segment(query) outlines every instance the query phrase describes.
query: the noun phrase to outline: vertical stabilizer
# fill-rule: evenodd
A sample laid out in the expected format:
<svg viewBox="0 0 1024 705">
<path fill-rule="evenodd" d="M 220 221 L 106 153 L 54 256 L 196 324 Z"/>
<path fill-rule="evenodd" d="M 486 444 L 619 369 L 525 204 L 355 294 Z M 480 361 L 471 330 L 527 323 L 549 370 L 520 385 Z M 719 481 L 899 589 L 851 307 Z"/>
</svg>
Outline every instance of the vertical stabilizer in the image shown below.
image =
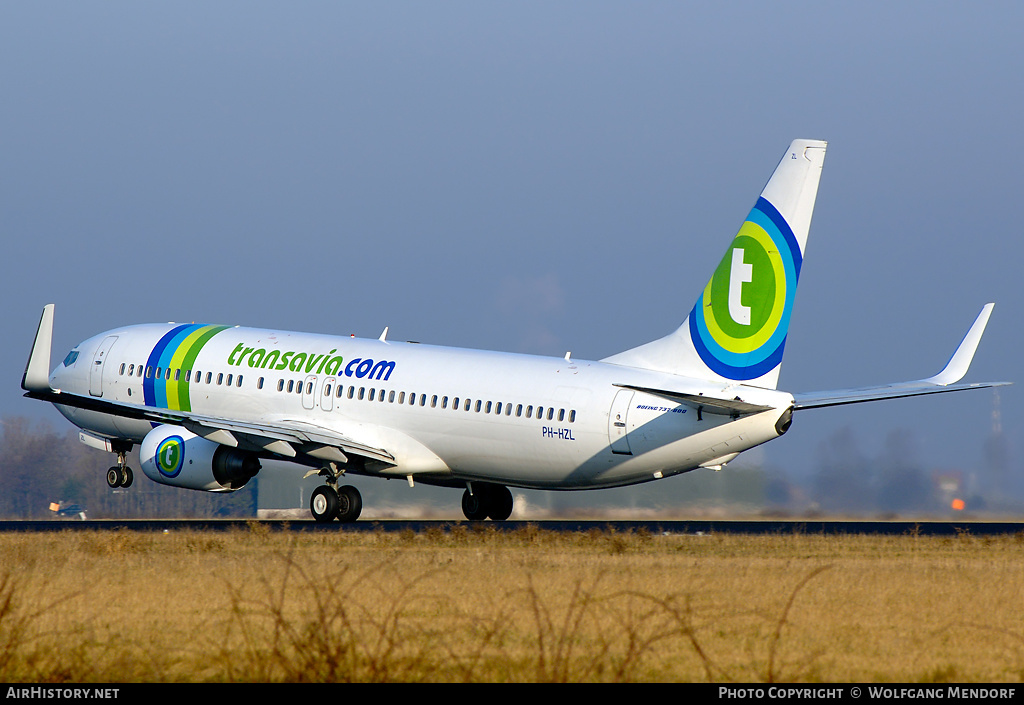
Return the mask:
<svg viewBox="0 0 1024 705">
<path fill-rule="evenodd" d="M 686 321 L 669 336 L 602 360 L 605 362 L 666 372 L 715 381 L 736 382 L 776 389 L 786 338 L 827 143 L 814 140 L 794 140 L 790 146 L 691 311 Z"/>
</svg>

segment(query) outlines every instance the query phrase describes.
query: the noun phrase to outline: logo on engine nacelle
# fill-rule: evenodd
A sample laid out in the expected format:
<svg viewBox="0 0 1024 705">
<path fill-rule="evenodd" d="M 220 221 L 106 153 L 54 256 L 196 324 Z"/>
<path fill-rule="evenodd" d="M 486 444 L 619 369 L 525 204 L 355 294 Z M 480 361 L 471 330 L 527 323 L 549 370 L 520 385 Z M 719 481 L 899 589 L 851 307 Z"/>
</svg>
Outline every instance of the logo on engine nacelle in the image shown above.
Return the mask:
<svg viewBox="0 0 1024 705">
<path fill-rule="evenodd" d="M 176 477 L 180 472 L 183 466 L 184 454 L 184 442 L 181 436 L 174 435 L 166 438 L 158 445 L 155 455 L 156 464 L 160 474 L 170 478 Z"/>
</svg>

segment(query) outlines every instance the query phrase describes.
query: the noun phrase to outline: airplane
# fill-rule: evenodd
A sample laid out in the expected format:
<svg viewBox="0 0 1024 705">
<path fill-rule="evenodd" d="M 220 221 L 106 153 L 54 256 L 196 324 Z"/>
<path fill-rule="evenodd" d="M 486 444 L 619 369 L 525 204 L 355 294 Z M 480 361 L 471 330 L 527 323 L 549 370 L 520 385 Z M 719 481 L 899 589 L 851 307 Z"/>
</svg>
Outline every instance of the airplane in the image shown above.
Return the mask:
<svg viewBox="0 0 1024 705">
<path fill-rule="evenodd" d="M 513 512 L 512 488 L 575 490 L 628 486 L 703 468 L 719 469 L 744 451 L 784 435 L 797 411 L 836 405 L 997 386 L 1004 382 L 962 384 L 994 306 L 986 304 L 947 364 L 937 375 L 909 382 L 827 392 L 791 393 L 776 389 L 827 142 L 793 140 L 683 323 L 667 336 L 597 361 L 462 349 L 387 340 L 387 327 L 377 340 L 199 323 L 133 325 L 103 332 L 75 346 L 51 372 L 50 365 L 54 304 L 45 305 L 22 381 L 25 396 L 51 403 L 79 430 L 82 443 L 117 455 L 106 476 L 110 488 L 128 488 L 134 481 L 126 454 L 138 443 L 143 473 L 157 483 L 201 491 L 230 492 L 245 486 L 268 460 L 287 461 L 325 480 L 310 496 L 310 511 L 315 522 L 355 522 L 363 503 L 355 486 L 342 484 L 347 475 L 394 478 L 463 490 L 462 509 L 467 520 L 507 520 Z"/>
</svg>

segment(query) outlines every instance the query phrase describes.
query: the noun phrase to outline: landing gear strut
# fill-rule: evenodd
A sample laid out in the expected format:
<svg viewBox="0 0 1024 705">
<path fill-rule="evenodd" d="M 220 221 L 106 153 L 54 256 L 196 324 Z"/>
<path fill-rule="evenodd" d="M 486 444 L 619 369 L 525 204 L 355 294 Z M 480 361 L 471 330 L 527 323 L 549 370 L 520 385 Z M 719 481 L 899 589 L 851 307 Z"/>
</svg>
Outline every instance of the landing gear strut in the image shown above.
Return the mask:
<svg viewBox="0 0 1024 705">
<path fill-rule="evenodd" d="M 107 484 L 111 489 L 122 488 L 127 489 L 132 485 L 134 476 L 132 470 L 127 464 L 127 451 L 119 450 L 117 452 L 118 464 L 109 468 L 106 475 Z"/>
<path fill-rule="evenodd" d="M 495 521 L 504 521 L 511 515 L 513 507 L 513 497 L 506 486 L 474 482 L 469 485 L 463 495 L 462 500 L 462 507 L 465 517 L 472 521 L 478 521 L 490 518 Z"/>
<path fill-rule="evenodd" d="M 310 510 L 315 521 L 319 523 L 331 522 L 336 519 L 343 523 L 355 522 L 361 513 L 362 503 L 361 495 L 355 487 L 350 485 L 338 487 L 338 479 L 342 473 L 338 471 L 332 462 L 331 467 L 321 470 L 320 474 L 325 476 L 327 484 L 319 487 L 313 492 L 310 502 Z"/>
</svg>

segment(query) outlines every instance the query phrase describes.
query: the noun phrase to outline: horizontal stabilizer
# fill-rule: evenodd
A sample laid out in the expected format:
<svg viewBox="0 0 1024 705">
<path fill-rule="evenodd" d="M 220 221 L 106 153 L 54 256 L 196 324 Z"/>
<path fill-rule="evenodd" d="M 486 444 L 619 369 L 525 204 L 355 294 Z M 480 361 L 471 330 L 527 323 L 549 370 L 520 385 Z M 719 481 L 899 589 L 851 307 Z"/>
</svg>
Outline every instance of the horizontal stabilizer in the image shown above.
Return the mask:
<svg viewBox="0 0 1024 705">
<path fill-rule="evenodd" d="M 643 387 L 623 384 L 616 386 L 643 392 L 700 408 L 706 413 L 730 416 L 734 417 L 754 414 L 769 410 L 774 407 L 755 404 L 743 401 L 738 397 L 731 399 L 726 399 L 710 397 L 700 394 L 692 394 L 675 391 Z"/>
<path fill-rule="evenodd" d="M 967 372 L 995 304 L 990 303 L 985 306 L 943 370 L 934 376 L 921 380 L 883 385 L 822 392 L 794 393 L 794 410 L 809 409 L 879 400 L 1009 385 L 1009 382 L 996 382 L 956 384 Z"/>
</svg>

